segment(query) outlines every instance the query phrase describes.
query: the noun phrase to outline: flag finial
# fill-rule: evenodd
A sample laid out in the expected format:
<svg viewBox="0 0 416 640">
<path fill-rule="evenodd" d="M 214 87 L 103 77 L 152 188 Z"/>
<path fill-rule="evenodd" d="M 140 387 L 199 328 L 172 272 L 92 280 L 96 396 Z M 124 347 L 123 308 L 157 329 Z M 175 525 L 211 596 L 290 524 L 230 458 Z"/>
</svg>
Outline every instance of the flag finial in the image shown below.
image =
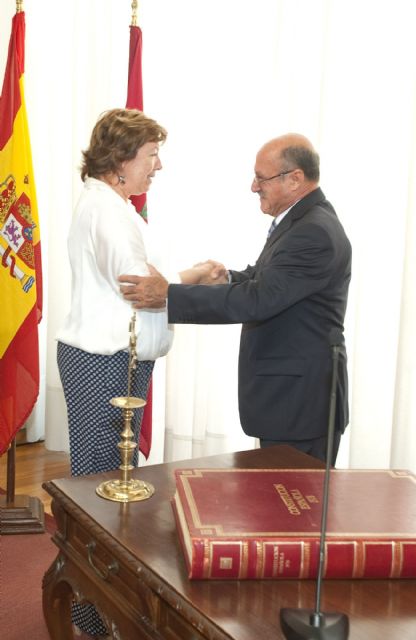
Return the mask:
<svg viewBox="0 0 416 640">
<path fill-rule="evenodd" d="M 16 13 L 22 12 L 23 10 L 23 0 L 16 0 Z"/>
<path fill-rule="evenodd" d="M 138 0 L 133 0 L 131 4 L 132 12 L 131 25 L 133 26 L 137 26 L 137 16 Z"/>
</svg>

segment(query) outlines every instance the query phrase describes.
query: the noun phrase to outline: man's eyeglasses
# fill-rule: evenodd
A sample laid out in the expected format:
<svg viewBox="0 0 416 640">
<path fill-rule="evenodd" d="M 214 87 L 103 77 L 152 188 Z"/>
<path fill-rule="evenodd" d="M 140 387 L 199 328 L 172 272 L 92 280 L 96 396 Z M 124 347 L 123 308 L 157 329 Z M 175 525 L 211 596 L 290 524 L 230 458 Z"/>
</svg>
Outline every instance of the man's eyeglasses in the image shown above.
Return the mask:
<svg viewBox="0 0 416 640">
<path fill-rule="evenodd" d="M 253 181 L 259 184 L 284 176 L 293 172 L 297 170 L 297 167 L 293 169 L 284 171 L 270 177 L 264 178 L 259 177 L 255 175 Z"/>
</svg>

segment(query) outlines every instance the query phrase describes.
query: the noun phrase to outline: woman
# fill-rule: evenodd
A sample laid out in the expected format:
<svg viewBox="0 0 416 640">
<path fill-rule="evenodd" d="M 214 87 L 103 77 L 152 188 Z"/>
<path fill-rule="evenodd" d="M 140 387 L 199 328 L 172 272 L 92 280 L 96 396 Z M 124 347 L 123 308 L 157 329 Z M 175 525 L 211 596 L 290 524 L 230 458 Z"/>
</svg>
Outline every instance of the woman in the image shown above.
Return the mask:
<svg viewBox="0 0 416 640">
<path fill-rule="evenodd" d="M 81 172 L 84 188 L 76 206 L 68 243 L 72 275 L 72 298 L 70 312 L 58 334 L 58 364 L 68 410 L 71 475 L 94 473 L 119 468 L 120 456 L 117 446 L 122 422 L 122 412 L 109 404 L 110 398 L 127 394 L 129 326 L 133 308 L 121 296 L 117 279 L 121 272 L 148 274 L 143 234 L 146 224 L 129 200 L 129 196 L 147 192 L 155 173 L 162 168 L 158 146 L 167 138 L 166 130 L 139 111 L 131 109 L 114 109 L 101 116 L 93 130 L 89 148 L 84 152 Z M 149 382 L 155 359 L 166 354 L 171 346 L 173 333 L 167 323 L 166 310 L 137 312 L 136 326 L 139 364 L 133 377 L 132 395 L 146 398 Z M 142 411 L 135 411 L 134 428 L 136 438 Z"/>
<path fill-rule="evenodd" d="M 117 469 L 121 462 L 118 446 L 123 422 L 121 409 L 111 407 L 109 400 L 114 397 L 127 395 L 129 326 L 133 311 L 131 305 L 124 300 L 119 290 L 118 276 L 123 273 L 144 275 L 149 273 L 143 235 L 146 224 L 130 202 L 129 197 L 147 192 L 156 173 L 162 166 L 159 156 L 159 145 L 165 141 L 167 134 L 164 128 L 141 112 L 133 109 L 113 109 L 103 114 L 94 127 L 88 149 L 84 151 L 81 172 L 84 188 L 76 206 L 68 243 L 72 275 L 72 295 L 70 312 L 58 334 L 57 359 L 68 411 L 71 475 L 87 474 Z M 131 395 L 146 398 L 155 358 L 166 355 L 172 343 L 173 331 L 168 327 L 166 309 L 136 312 L 136 322 L 138 363 L 132 377 Z M 92 635 L 104 634 L 105 630 L 94 608 L 75 605 L 73 609 L 73 622 Z M 132 426 L 137 443 L 143 410 L 135 410 Z M 137 448 L 133 464 L 137 464 Z"/>
</svg>

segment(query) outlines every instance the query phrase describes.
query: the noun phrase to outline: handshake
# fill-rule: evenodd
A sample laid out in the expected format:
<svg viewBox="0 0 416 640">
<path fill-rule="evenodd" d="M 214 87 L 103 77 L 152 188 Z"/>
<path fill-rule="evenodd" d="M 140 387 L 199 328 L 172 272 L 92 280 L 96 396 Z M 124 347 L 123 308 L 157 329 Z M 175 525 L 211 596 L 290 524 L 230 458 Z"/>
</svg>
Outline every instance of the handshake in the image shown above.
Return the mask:
<svg viewBox="0 0 416 640">
<path fill-rule="evenodd" d="M 228 284 L 228 272 L 222 263 L 211 260 L 206 260 L 208 261 L 197 263 L 191 268 L 181 272 L 180 275 L 182 284 L 202 284 L 206 285 L 221 284 Z"/>
<path fill-rule="evenodd" d="M 150 308 L 165 308 L 169 283 L 153 266 L 148 264 L 150 276 L 121 275 L 118 280 L 121 283 L 120 290 L 126 300 L 130 302 L 135 309 Z M 182 284 L 214 285 L 219 284 L 228 284 L 228 272 L 224 265 L 218 262 L 210 260 L 196 264 L 192 267 L 179 273 Z"/>
</svg>

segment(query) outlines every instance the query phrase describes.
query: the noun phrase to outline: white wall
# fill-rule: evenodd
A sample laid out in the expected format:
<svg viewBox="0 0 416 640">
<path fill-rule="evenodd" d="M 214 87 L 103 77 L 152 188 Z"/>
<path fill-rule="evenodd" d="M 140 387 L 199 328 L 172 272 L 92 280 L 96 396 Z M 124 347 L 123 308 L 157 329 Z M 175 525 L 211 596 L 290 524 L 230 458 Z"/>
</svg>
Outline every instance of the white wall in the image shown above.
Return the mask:
<svg viewBox="0 0 416 640">
<path fill-rule="evenodd" d="M 340 466 L 402 466 L 416 469 L 415 390 L 414 287 L 415 217 L 415 65 L 412 4 L 405 1 L 269 0 L 241 1 L 141 0 L 139 7 L 143 38 L 144 110 L 167 128 L 170 136 L 162 152 L 164 170 L 158 175 L 148 199 L 150 221 L 157 238 L 157 257 L 166 267 L 178 269 L 210 256 L 238 269 L 256 258 L 268 226 L 250 189 L 255 153 L 264 140 L 288 131 L 298 131 L 310 137 L 321 154 L 323 190 L 335 206 L 353 244 L 353 276 L 346 326 L 351 382 L 351 424 L 340 453 Z M 65 244 L 72 209 L 81 185 L 77 171 L 81 149 L 86 145 L 92 126 L 101 110 L 125 104 L 130 0 L 26 1 L 26 93 L 45 260 L 46 308 L 45 317 L 47 377 L 43 379 L 50 447 L 61 447 L 64 405 L 55 363 L 54 334 L 68 307 L 70 284 Z M 165 396 L 168 408 L 167 426 L 173 430 L 186 421 L 203 420 L 205 434 L 217 429 L 228 437 L 227 447 L 246 448 L 253 445 L 240 434 L 235 392 L 238 327 L 179 329 L 172 354 L 168 358 L 167 394 L 160 398 L 157 422 L 163 430 Z M 0 9 L 0 66 L 4 65 L 14 1 L 3 0 Z M 153 460 L 163 457 L 163 435 L 159 434 Z M 157 365 L 163 385 L 165 363 Z"/>
</svg>

